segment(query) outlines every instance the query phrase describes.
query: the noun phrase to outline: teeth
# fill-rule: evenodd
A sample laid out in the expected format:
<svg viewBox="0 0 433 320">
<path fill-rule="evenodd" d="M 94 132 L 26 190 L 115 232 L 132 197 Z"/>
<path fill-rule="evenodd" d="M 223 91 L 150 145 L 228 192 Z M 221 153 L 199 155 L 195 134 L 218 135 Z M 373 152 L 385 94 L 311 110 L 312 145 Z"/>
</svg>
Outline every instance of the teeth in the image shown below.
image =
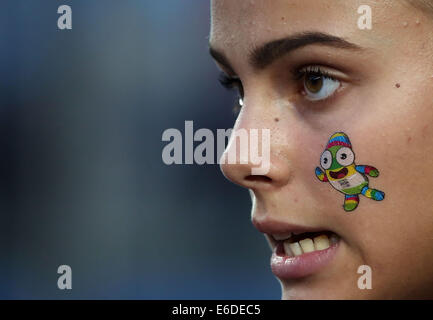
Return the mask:
<svg viewBox="0 0 433 320">
<path fill-rule="evenodd" d="M 334 234 L 332 234 L 330 238 L 330 242 L 331 246 L 332 244 L 336 244 L 338 241 L 338 236 Z"/>
<path fill-rule="evenodd" d="M 333 234 L 328 238 L 328 236 L 324 234 L 318 236 L 313 238 L 313 240 L 310 238 L 306 238 L 297 242 L 289 242 L 292 240 L 287 239 L 283 242 L 285 254 L 290 257 L 302 255 L 302 254 L 311 252 L 316 251 L 324 250 L 328 248 L 332 245 L 338 243 L 339 239 L 337 235 Z"/>
<path fill-rule="evenodd" d="M 303 252 L 299 243 L 297 242 L 293 242 L 295 243 L 289 243 L 288 246 L 293 254 L 296 256 L 298 256 L 302 254 L 303 254 Z"/>
<path fill-rule="evenodd" d="M 291 250 L 289 241 L 285 241 L 283 242 L 285 253 L 287 256 L 291 256 L 290 257 L 295 255 L 293 251 L 292 253 L 292 250 Z"/>
<path fill-rule="evenodd" d="M 300 241 L 299 242 L 300 245 L 304 253 L 312 252 L 315 251 L 313 240 L 309 239 L 311 238 L 307 238 Z"/>
<path fill-rule="evenodd" d="M 281 234 L 274 234 L 272 235 L 274 239 L 278 241 L 282 240 L 286 240 L 290 238 L 292 235 L 292 234 L 290 231 L 289 233 Z"/>
<path fill-rule="evenodd" d="M 319 236 L 318 236 L 313 239 L 314 243 L 314 246 L 315 250 L 323 250 L 329 248 L 330 244 L 328 237 L 325 235 L 321 235 Z"/>
</svg>

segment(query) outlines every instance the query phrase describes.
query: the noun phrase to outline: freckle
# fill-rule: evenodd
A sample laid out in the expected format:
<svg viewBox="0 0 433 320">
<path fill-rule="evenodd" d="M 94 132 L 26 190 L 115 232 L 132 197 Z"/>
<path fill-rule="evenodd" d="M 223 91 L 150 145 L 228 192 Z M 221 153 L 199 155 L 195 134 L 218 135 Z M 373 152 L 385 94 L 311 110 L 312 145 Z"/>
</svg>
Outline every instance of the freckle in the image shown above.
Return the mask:
<svg viewBox="0 0 433 320">
<path fill-rule="evenodd" d="M 407 140 L 407 143 L 410 143 L 412 139 L 413 138 L 409 136 Z"/>
<path fill-rule="evenodd" d="M 298 198 L 295 198 L 294 201 L 296 204 L 298 202 Z"/>
<path fill-rule="evenodd" d="M 400 84 L 398 83 L 396 83 L 395 86 L 396 88 L 400 88 Z"/>
<path fill-rule="evenodd" d="M 403 24 L 403 27 L 407 27 L 408 25 L 407 21 L 406 23 L 405 21 Z"/>
<path fill-rule="evenodd" d="M 279 121 L 279 118 L 275 118 L 274 121 L 277 122 Z"/>
<path fill-rule="evenodd" d="M 282 18 L 281 16 L 281 20 L 285 20 L 285 19 L 284 15 Z"/>
</svg>

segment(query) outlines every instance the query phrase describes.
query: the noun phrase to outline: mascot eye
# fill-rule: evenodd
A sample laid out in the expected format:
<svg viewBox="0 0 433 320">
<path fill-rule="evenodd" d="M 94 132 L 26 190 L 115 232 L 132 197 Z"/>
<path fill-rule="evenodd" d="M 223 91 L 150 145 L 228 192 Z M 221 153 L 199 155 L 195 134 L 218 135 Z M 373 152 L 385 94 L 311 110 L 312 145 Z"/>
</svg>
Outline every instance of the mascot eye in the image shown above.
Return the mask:
<svg viewBox="0 0 433 320">
<path fill-rule="evenodd" d="M 330 151 L 329 150 L 325 150 L 322 154 L 321 156 L 320 163 L 322 168 L 326 170 L 330 168 L 332 163 L 332 155 Z"/>
<path fill-rule="evenodd" d="M 340 165 L 345 166 L 351 165 L 354 161 L 354 155 L 353 151 L 350 148 L 344 147 L 342 148 L 341 148 L 337 151 L 336 156 L 337 161 Z"/>
</svg>

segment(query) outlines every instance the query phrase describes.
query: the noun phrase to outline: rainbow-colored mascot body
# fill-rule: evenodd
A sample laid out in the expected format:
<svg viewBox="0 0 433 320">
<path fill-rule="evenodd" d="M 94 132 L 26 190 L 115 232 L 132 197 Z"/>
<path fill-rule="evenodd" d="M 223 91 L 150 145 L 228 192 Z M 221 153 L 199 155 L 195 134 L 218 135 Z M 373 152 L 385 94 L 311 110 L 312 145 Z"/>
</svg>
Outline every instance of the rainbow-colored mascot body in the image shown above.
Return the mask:
<svg viewBox="0 0 433 320">
<path fill-rule="evenodd" d="M 345 211 L 352 211 L 357 208 L 359 201 L 359 193 L 374 200 L 379 201 L 383 200 L 385 196 L 384 192 L 374 189 L 369 188 L 367 175 L 371 177 L 379 177 L 379 172 L 375 167 L 364 165 L 356 165 L 354 162 L 355 158 L 350 141 L 347 135 L 341 131 L 332 135 L 328 142 L 326 149 L 321 156 L 320 163 L 325 172 L 318 167 L 314 170 L 318 179 L 323 182 L 328 182 L 336 189 L 346 195 L 343 207 Z"/>
</svg>

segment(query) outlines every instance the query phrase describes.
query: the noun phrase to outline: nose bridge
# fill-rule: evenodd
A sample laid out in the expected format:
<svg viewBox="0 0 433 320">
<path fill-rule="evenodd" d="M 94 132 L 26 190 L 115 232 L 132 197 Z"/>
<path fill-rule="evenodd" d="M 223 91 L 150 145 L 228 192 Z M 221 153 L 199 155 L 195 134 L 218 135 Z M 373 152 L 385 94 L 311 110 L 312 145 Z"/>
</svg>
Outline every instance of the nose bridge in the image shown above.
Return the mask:
<svg viewBox="0 0 433 320">
<path fill-rule="evenodd" d="M 285 150 L 281 150 L 281 144 L 275 143 L 281 141 L 283 132 L 278 127 L 278 118 L 271 106 L 262 104 L 265 100 L 256 95 L 256 100 L 249 99 L 244 101 L 244 105 L 235 124 L 230 140 L 221 160 L 221 169 L 226 177 L 236 183 L 248 188 L 255 189 L 265 186 L 274 186 L 286 184 L 290 175 L 289 164 Z M 234 163 L 234 155 L 236 155 L 236 162 Z"/>
<path fill-rule="evenodd" d="M 245 87 L 244 107 L 241 109 L 236 126 L 248 129 L 261 129 L 265 128 L 270 129 L 276 127 L 275 119 L 277 115 L 278 111 L 270 95 L 271 95 L 269 89 L 254 82 L 250 81 Z M 257 82 L 261 79 L 257 80 Z"/>
<path fill-rule="evenodd" d="M 272 134 L 275 134 L 275 124 L 271 119 L 270 105 L 265 105 L 264 93 L 260 93 L 257 88 L 254 94 L 250 94 L 248 98 L 244 100 L 244 104 L 237 119 L 226 151 L 231 154 L 238 153 L 240 162 L 242 164 L 246 164 L 253 165 L 255 159 L 252 159 L 251 155 L 255 156 L 261 154 L 265 158 L 270 158 L 270 154 L 272 151 Z"/>
</svg>

